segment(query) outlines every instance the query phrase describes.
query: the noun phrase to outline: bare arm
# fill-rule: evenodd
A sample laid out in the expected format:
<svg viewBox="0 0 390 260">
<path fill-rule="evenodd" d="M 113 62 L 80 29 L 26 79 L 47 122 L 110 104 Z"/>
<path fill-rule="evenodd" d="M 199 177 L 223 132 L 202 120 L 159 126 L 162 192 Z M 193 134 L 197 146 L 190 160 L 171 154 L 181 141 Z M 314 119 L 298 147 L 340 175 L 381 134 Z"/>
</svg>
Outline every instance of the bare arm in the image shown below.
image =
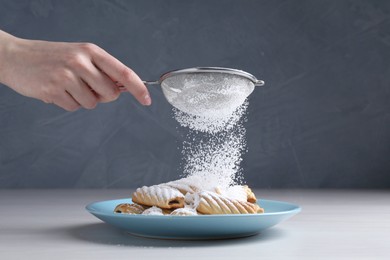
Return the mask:
<svg viewBox="0 0 390 260">
<path fill-rule="evenodd" d="M 120 93 L 115 81 L 120 82 L 142 105 L 151 105 L 151 100 L 148 90 L 136 73 L 101 48 L 91 43 L 71 43 L 28 40 L 17 38 L 0 30 L 0 82 L 8 86 L 17 92 L 25 96 L 39 99 L 47 103 L 53 103 L 69 111 L 74 111 L 81 107 L 92 109 L 100 102 L 109 102 L 117 99 Z"/>
</svg>

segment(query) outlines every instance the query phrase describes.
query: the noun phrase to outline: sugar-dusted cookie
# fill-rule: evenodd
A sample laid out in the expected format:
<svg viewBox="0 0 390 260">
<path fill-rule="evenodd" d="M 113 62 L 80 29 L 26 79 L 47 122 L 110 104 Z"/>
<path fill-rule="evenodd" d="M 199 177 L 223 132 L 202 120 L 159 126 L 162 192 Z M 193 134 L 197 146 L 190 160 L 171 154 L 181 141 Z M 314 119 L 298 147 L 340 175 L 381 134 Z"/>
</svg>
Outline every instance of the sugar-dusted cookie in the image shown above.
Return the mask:
<svg viewBox="0 0 390 260">
<path fill-rule="evenodd" d="M 156 185 L 148 187 L 146 186 L 139 188 L 133 193 L 132 198 L 133 202 L 144 205 L 149 206 L 156 206 L 165 209 L 181 208 L 184 207 L 184 195 L 178 190 L 174 188 L 168 186 L 162 185 Z"/>
<path fill-rule="evenodd" d="M 141 214 L 143 215 L 164 215 L 162 209 L 158 207 L 154 206 L 152 207 L 151 207 L 146 210 Z"/>
<path fill-rule="evenodd" d="M 148 208 L 148 207 L 139 204 L 133 203 L 131 204 L 127 203 L 123 203 L 116 206 L 116 208 L 114 210 L 115 213 L 132 214 L 141 214 L 144 210 Z"/>
<path fill-rule="evenodd" d="M 144 211 L 143 211 L 142 215 L 169 215 L 172 211 L 173 210 L 167 209 L 162 209 L 158 207 L 154 206 L 148 208 Z"/>
<path fill-rule="evenodd" d="M 214 192 L 207 191 L 199 192 L 199 203 L 197 206 L 197 211 L 203 214 L 247 214 L 264 213 L 263 209 L 256 204 L 251 203 L 246 201 L 242 201 L 234 199 L 231 199 L 222 195 L 218 194 Z"/>
<path fill-rule="evenodd" d="M 191 194 L 201 190 L 200 189 L 199 186 L 198 188 L 199 182 L 198 178 L 191 177 L 188 177 L 177 180 L 166 183 L 160 185 L 164 186 L 168 186 L 174 188 L 178 190 L 184 195 L 185 195 L 188 193 L 190 193 Z"/>
<path fill-rule="evenodd" d="M 169 214 L 172 215 L 185 216 L 198 215 L 197 211 L 194 209 L 190 208 L 186 207 L 188 208 L 180 208 L 176 209 Z"/>
<path fill-rule="evenodd" d="M 231 199 L 236 199 L 242 201 L 247 201 L 252 203 L 256 203 L 256 197 L 255 195 L 250 188 L 246 185 L 236 185 L 229 187 L 225 190 L 216 190 L 216 193 L 227 197 Z"/>
<path fill-rule="evenodd" d="M 218 194 L 222 195 L 230 199 L 233 199 L 241 201 L 247 201 L 247 193 L 244 187 L 245 186 L 237 185 L 233 185 L 235 186 L 231 186 L 219 193 Z"/>
<path fill-rule="evenodd" d="M 243 187 L 247 194 L 247 201 L 252 203 L 256 203 L 257 200 L 255 195 L 251 189 L 246 185 L 243 186 Z"/>
</svg>

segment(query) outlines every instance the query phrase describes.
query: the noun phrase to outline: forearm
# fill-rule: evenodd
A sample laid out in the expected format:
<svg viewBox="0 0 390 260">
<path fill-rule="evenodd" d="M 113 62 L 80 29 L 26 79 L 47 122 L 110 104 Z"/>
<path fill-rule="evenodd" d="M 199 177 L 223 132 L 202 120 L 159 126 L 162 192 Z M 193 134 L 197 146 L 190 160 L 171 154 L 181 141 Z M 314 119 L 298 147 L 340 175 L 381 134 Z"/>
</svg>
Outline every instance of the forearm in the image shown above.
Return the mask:
<svg viewBox="0 0 390 260">
<path fill-rule="evenodd" d="M 18 38 L 15 37 L 1 30 L 0 31 L 0 83 L 7 84 L 7 75 L 6 71 L 10 69 L 7 65 L 8 62 L 9 64 L 10 57 L 11 59 L 10 55 L 16 43 Z"/>
</svg>

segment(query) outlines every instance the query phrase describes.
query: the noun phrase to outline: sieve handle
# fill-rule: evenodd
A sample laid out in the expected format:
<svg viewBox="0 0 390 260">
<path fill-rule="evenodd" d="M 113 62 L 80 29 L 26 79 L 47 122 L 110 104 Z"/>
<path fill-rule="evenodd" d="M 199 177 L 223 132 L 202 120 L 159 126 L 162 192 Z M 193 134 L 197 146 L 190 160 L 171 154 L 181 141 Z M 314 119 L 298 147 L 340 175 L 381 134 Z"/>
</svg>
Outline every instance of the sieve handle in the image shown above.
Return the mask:
<svg viewBox="0 0 390 260">
<path fill-rule="evenodd" d="M 262 80 L 256 80 L 254 83 L 255 86 L 264 86 L 265 84 L 266 83 Z"/>
<path fill-rule="evenodd" d="M 115 84 L 118 86 L 120 91 L 123 92 L 127 92 L 127 89 L 118 82 L 116 80 Z M 144 84 L 149 85 L 156 85 L 160 83 L 159 81 L 142 81 Z"/>
<path fill-rule="evenodd" d="M 159 81 L 141 81 L 145 84 L 150 85 L 156 85 L 160 83 Z"/>
</svg>

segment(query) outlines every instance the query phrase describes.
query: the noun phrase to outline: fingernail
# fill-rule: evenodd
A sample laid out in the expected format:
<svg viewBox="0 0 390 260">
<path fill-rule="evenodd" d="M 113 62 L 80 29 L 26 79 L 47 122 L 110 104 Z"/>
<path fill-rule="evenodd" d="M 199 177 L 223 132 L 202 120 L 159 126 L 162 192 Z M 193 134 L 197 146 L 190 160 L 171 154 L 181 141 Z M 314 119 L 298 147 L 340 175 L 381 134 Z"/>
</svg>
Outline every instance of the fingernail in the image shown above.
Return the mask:
<svg viewBox="0 0 390 260">
<path fill-rule="evenodd" d="M 148 105 L 147 106 L 151 105 L 151 99 L 149 95 L 145 95 L 144 98 L 144 105 Z"/>
</svg>

